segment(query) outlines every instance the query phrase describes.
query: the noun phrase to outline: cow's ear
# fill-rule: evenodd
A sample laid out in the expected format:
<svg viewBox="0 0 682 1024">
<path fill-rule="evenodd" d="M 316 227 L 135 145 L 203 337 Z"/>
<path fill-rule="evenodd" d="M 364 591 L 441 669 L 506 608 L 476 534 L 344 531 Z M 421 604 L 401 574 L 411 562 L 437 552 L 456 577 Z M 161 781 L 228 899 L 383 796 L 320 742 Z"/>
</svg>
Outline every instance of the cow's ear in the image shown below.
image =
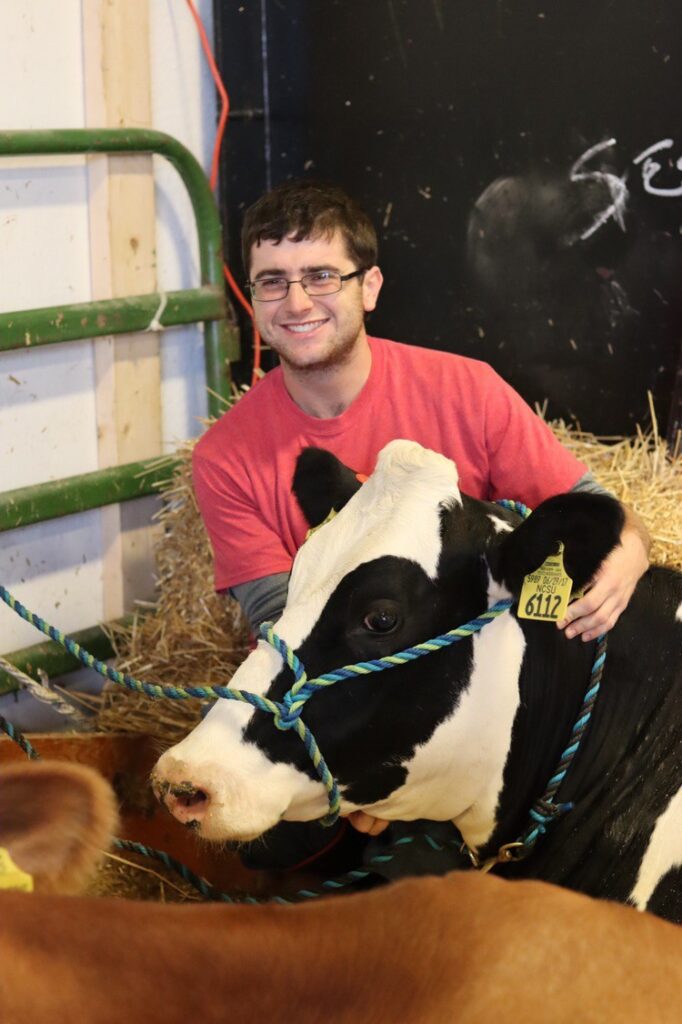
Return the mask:
<svg viewBox="0 0 682 1024">
<path fill-rule="evenodd" d="M 606 495 L 583 492 L 571 492 L 546 500 L 512 533 L 505 534 L 497 554 L 495 575 L 505 583 L 513 594 L 519 594 L 525 576 L 539 567 L 549 555 L 556 553 L 560 541 L 564 544 L 563 560 L 566 571 L 573 581 L 574 589 L 579 589 L 589 581 L 603 560 L 618 543 L 624 520 L 624 510 L 619 502 Z"/>
<path fill-rule="evenodd" d="M 331 452 L 319 448 L 309 447 L 303 449 L 297 460 L 292 487 L 293 492 L 309 525 L 314 528 L 324 521 L 333 508 L 337 513 L 356 492 L 361 485 L 355 473 L 338 460 Z"/>
</svg>

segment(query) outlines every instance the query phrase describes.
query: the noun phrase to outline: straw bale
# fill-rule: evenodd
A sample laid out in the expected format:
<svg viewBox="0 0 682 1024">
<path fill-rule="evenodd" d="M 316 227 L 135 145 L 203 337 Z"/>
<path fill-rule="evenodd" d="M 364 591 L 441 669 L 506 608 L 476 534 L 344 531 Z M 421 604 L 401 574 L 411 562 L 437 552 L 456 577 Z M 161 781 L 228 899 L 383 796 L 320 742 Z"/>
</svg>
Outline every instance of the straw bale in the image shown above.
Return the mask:
<svg viewBox="0 0 682 1024">
<path fill-rule="evenodd" d="M 130 628 L 116 630 L 112 637 L 116 650 L 118 668 L 138 678 L 162 684 L 227 684 L 248 651 L 248 632 L 237 603 L 214 592 L 211 550 L 191 486 L 190 460 L 193 442 L 188 443 L 180 450 L 181 464 L 163 492 L 164 504 L 159 517 L 164 532 L 157 549 L 158 600 L 154 606 L 141 609 Z M 682 569 L 682 457 L 672 458 L 659 434 L 652 415 L 653 429 L 648 433 L 638 430 L 634 437 L 601 438 L 560 421 L 549 424 L 559 440 L 589 467 L 599 482 L 640 515 L 653 538 L 652 560 Z M 200 701 L 153 701 L 110 684 L 104 694 L 97 727 L 104 730 L 145 732 L 167 744 L 175 742 L 199 721 Z"/>
<path fill-rule="evenodd" d="M 163 529 L 156 553 L 158 599 L 154 605 L 140 607 L 131 626 L 116 628 L 110 632 L 118 669 L 144 681 L 169 685 L 226 685 L 247 653 L 249 631 L 236 601 L 214 593 L 212 559 L 209 541 L 201 520 L 191 484 L 191 452 L 193 445 L 190 441 L 180 451 L 180 464 L 162 493 L 164 501 L 158 517 Z M 129 692 L 112 683 L 106 685 L 98 718 L 98 727 L 107 732 L 120 730 L 146 733 L 169 743 L 177 741 L 199 720 L 201 701 L 151 700 L 144 695 Z"/>
</svg>

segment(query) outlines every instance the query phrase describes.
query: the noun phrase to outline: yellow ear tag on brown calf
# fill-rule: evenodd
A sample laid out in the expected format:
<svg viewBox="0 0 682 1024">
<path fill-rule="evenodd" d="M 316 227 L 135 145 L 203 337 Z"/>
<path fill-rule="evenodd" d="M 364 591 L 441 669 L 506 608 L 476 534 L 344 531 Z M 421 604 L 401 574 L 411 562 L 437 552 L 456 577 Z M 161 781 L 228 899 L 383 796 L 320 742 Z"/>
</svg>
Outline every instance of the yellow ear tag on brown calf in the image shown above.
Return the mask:
<svg viewBox="0 0 682 1024">
<path fill-rule="evenodd" d="M 525 577 L 520 595 L 517 614 L 519 618 L 550 622 L 557 622 L 564 617 L 570 600 L 573 580 L 566 573 L 563 562 L 564 544 L 560 543 L 558 553 L 549 556 L 539 568 Z"/>
<path fill-rule="evenodd" d="M 337 514 L 336 510 L 332 508 L 324 520 L 316 526 L 309 529 L 305 535 L 304 542 L 308 540 L 313 534 L 323 526 L 330 522 Z"/>
<path fill-rule="evenodd" d="M 0 890 L 6 889 L 11 889 L 26 892 L 32 892 L 34 887 L 32 876 L 20 869 L 13 861 L 7 849 L 0 847 Z"/>
</svg>

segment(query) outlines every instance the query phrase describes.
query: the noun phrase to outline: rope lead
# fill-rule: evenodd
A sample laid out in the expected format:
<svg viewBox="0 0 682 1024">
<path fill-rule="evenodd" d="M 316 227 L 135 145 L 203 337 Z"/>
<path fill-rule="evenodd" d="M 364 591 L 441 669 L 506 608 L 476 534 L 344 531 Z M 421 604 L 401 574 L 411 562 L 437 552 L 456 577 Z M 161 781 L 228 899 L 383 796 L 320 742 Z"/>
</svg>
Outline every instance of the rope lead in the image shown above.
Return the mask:
<svg viewBox="0 0 682 1024">
<path fill-rule="evenodd" d="M 295 731 L 304 744 L 328 796 L 329 811 L 320 824 L 333 825 L 339 816 L 340 796 L 337 782 L 328 767 L 311 732 L 302 720 L 301 714 L 306 702 L 320 690 L 342 680 L 394 668 L 473 636 L 496 618 L 508 611 L 513 603 L 511 599 L 500 600 L 476 618 L 446 633 L 387 657 L 348 665 L 310 680 L 300 659 L 284 640 L 275 633 L 272 623 L 264 623 L 260 628 L 261 638 L 278 652 L 294 676 L 294 683 L 279 703 L 256 694 L 230 687 L 164 687 L 143 682 L 121 673 L 95 658 L 76 643 L 27 609 L 0 584 L 0 597 L 24 619 L 67 649 L 84 664 L 116 683 L 154 698 L 187 699 L 195 696 L 204 699 L 224 698 L 249 703 L 258 710 L 271 714 L 277 729 Z M 605 659 L 606 639 L 600 636 L 590 683 L 567 747 L 564 751 L 543 795 L 530 812 L 531 824 L 519 840 L 502 848 L 519 848 L 525 857 L 556 816 L 569 810 L 571 805 L 554 805 L 553 800 L 577 751 L 588 724 L 599 689 Z M 498 504 L 519 512 L 525 517 L 531 513 L 525 505 L 501 499 Z M 477 853 L 463 844 L 474 864 L 481 867 Z"/>
</svg>

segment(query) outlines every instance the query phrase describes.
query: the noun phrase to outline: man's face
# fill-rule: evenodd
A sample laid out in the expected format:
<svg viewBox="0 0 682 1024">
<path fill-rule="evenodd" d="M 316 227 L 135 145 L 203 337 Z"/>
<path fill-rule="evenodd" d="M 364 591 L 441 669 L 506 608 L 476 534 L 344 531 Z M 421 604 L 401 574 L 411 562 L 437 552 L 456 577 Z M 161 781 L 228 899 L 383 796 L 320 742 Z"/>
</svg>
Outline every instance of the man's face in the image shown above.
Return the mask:
<svg viewBox="0 0 682 1024">
<path fill-rule="evenodd" d="M 292 284 L 285 299 L 265 302 L 253 301 L 256 324 L 263 339 L 280 357 L 284 364 L 295 370 L 318 370 L 344 362 L 365 336 L 364 313 L 374 309 L 382 281 L 379 267 L 372 267 L 363 276 L 342 283 L 341 291 L 331 295 L 308 296 L 300 284 Z M 266 240 L 251 249 L 250 280 L 271 276 L 283 276 L 290 280 L 300 279 L 304 274 L 324 269 L 344 275 L 358 269 L 348 255 L 342 234 L 338 231 L 331 237 L 320 236 L 296 242 L 287 237 L 278 243 Z"/>
</svg>

